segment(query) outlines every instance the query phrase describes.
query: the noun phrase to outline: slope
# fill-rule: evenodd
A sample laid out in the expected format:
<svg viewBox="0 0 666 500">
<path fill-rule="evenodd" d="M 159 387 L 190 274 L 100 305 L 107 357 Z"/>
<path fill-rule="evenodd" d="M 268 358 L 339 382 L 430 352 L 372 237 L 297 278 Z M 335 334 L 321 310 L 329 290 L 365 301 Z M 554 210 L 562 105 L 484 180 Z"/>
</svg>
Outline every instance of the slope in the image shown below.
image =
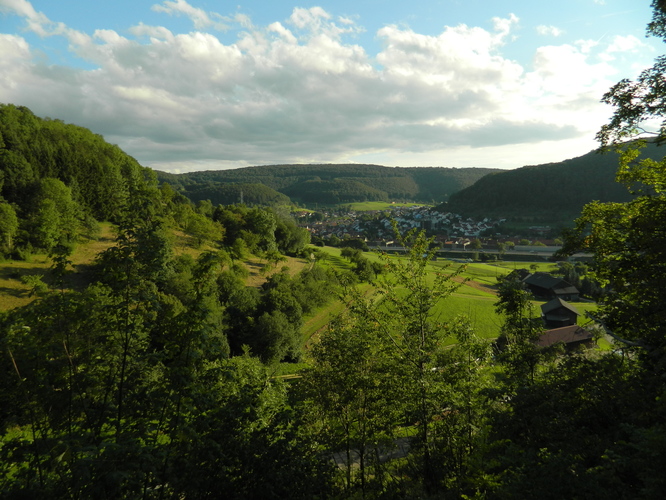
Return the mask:
<svg viewBox="0 0 666 500">
<path fill-rule="evenodd" d="M 537 215 L 551 217 L 555 220 L 575 217 L 586 203 L 593 201 L 610 202 L 624 202 L 630 200 L 632 196 L 625 187 L 614 180 L 618 165 L 618 154 L 613 152 L 602 154 L 594 151 L 580 157 L 566 160 L 562 162 L 523 167 L 515 170 L 497 172 L 481 178 L 474 184 L 452 195 L 447 204 L 440 209 L 468 215 L 498 216 Z M 664 156 L 666 149 L 651 144 L 644 150 L 643 157 L 660 158 Z"/>
</svg>

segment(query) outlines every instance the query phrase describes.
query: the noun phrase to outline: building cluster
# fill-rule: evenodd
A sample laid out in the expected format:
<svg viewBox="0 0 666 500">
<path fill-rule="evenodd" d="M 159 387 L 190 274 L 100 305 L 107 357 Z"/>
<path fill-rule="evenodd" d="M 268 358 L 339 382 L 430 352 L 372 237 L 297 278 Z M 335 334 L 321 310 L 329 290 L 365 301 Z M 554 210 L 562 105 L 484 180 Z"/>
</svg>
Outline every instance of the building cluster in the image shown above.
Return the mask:
<svg viewBox="0 0 666 500">
<path fill-rule="evenodd" d="M 415 228 L 426 230 L 432 235 L 447 239 L 455 239 L 474 238 L 486 233 L 505 221 L 505 219 L 493 220 L 486 218 L 482 220 L 475 220 L 452 213 L 443 213 L 424 206 L 415 206 L 411 207 L 396 207 L 390 210 L 354 212 L 348 211 L 343 213 L 331 214 L 324 213 L 323 220 L 315 221 L 309 221 L 303 225 L 308 228 L 312 235 L 325 239 L 335 235 L 338 239 L 353 238 L 360 238 L 369 241 L 385 242 L 394 239 L 393 220 L 397 225 L 398 229 L 402 232 Z"/>
<path fill-rule="evenodd" d="M 560 342 L 569 350 L 579 346 L 592 347 L 594 343 L 594 336 L 593 332 L 577 324 L 580 314 L 576 308 L 567 301 L 579 301 L 580 294 L 578 289 L 563 279 L 544 272 L 526 273 L 522 277 L 522 282 L 535 298 L 548 301 L 541 306 L 541 316 L 546 330 L 537 341 L 537 345 L 542 348 L 549 347 Z"/>
</svg>

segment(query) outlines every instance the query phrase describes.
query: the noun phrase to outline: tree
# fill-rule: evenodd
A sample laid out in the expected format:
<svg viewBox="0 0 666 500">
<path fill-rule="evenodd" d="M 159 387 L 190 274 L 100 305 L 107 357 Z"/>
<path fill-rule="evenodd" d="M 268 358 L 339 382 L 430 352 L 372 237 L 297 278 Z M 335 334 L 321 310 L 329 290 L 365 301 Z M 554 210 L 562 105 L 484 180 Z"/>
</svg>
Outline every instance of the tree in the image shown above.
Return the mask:
<svg viewBox="0 0 666 500">
<path fill-rule="evenodd" d="M 497 243 L 498 251 L 501 259 L 504 256 L 507 250 L 507 245 L 503 242 L 499 242 Z"/>
<path fill-rule="evenodd" d="M 78 236 L 81 212 L 78 204 L 73 200 L 71 190 L 61 180 L 50 178 L 44 178 L 39 182 L 34 210 L 31 220 L 32 238 L 36 246 L 48 250 L 59 244 L 73 244 Z"/>
<path fill-rule="evenodd" d="M 617 83 L 603 96 L 602 101 L 614 107 L 615 111 L 609 123 L 603 126 L 597 135 L 597 139 L 604 146 L 615 145 L 637 137 L 656 137 L 658 143 L 663 143 L 666 138 L 666 91 L 663 84 L 663 76 L 666 71 L 666 55 L 660 55 L 653 66 L 643 71 L 635 81 L 624 79 Z M 652 0 L 653 18 L 647 29 L 648 35 L 657 36 L 666 42 L 666 4 L 661 0 Z M 645 123 L 651 120 L 662 120 L 658 130 L 644 130 Z M 625 169 L 621 167 L 620 176 Z M 650 176 L 649 170 L 644 173 Z"/>
<path fill-rule="evenodd" d="M 644 140 L 622 141 L 653 135 L 659 145 L 666 139 L 666 90 L 663 85 L 663 76 L 666 69 L 666 55 L 658 57 L 653 67 L 644 71 L 635 82 L 623 80 L 611 88 L 602 99 L 616 108 L 609 124 L 603 126 L 597 136 L 603 147 L 618 146 L 621 151 L 617 179 L 636 196 L 628 203 L 605 203 L 593 202 L 585 207 L 574 229 L 566 232 L 562 255 L 569 255 L 579 250 L 595 253 L 595 266 L 591 277 L 606 289 L 598 316 L 603 322 L 609 332 L 629 342 L 643 346 L 646 362 L 662 367 L 666 360 L 666 340 L 661 327 L 666 320 L 666 312 L 661 305 L 666 297 L 664 282 L 666 275 L 666 234 L 663 228 L 663 221 L 666 216 L 666 160 L 640 159 L 640 149 L 646 145 Z M 652 4 L 654 14 L 647 33 L 664 38 L 666 34 L 666 3 L 656 0 Z M 657 131 L 648 132 L 641 127 L 649 119 L 663 119 Z"/>
<path fill-rule="evenodd" d="M 330 449 L 341 454 L 345 468 L 345 487 L 350 493 L 358 487 L 364 496 L 370 490 L 376 490 L 386 478 L 379 459 L 381 454 L 394 447 L 395 422 L 399 419 L 400 379 L 391 358 L 391 347 L 371 323 L 355 321 L 352 315 L 344 314 L 333 320 L 312 349 L 313 366 L 304 372 L 301 384 L 313 424 L 327 431 L 321 433 L 323 443 Z"/>
<path fill-rule="evenodd" d="M 19 225 L 15 210 L 9 203 L 0 202 L 0 248 L 4 251 L 8 251 L 12 249 L 13 245 L 13 240 L 18 230 Z"/>
<path fill-rule="evenodd" d="M 540 358 L 539 350 L 535 342 L 543 331 L 540 318 L 535 318 L 532 296 L 526 289 L 522 281 L 510 275 L 499 280 L 498 299 L 495 306 L 496 311 L 503 316 L 500 336 L 497 342 L 500 361 L 504 364 L 507 377 L 507 385 L 511 391 L 519 386 L 526 385 L 534 382 L 537 368 Z"/>
<path fill-rule="evenodd" d="M 399 404 L 403 405 L 404 417 L 408 422 L 413 422 L 417 430 L 412 451 L 413 465 L 426 492 L 434 492 L 457 483 L 464 475 L 455 474 L 462 470 L 462 463 L 473 446 L 467 441 L 463 455 L 447 454 L 445 450 L 450 450 L 456 433 L 452 430 L 457 424 L 452 415 L 462 410 L 463 399 L 458 399 L 456 365 L 467 366 L 471 359 L 464 354 L 460 357 L 455 354 L 469 352 L 464 348 L 446 353 L 446 341 L 468 343 L 473 338 L 465 328 L 460 330 L 440 320 L 438 310 L 442 302 L 460 286 L 459 276 L 464 267 L 444 272 L 435 272 L 434 281 L 428 265 L 435 251 L 430 249 L 430 241 L 424 233 L 413 230 L 402 236 L 396 231 L 396 237 L 403 247 L 410 249 L 405 258 L 382 257 L 386 270 L 375 284 L 379 299 L 376 303 L 358 297 L 354 299 L 352 309 L 362 321 L 374 323 L 382 336 L 392 347 L 397 373 L 401 373 L 402 382 L 406 396 Z M 477 438 L 473 432 L 465 435 L 464 440 Z"/>
<path fill-rule="evenodd" d="M 626 203 L 591 203 L 585 206 L 573 229 L 564 234 L 565 241 L 561 254 L 569 255 L 581 250 L 594 253 L 593 276 L 604 289 L 596 319 L 624 352 L 634 351 L 624 362 L 637 372 L 629 393 L 609 396 L 627 408 L 636 408 L 636 412 L 629 412 L 614 419 L 626 433 L 614 442 L 625 444 L 619 447 L 610 445 L 603 452 L 607 469 L 621 471 L 611 476 L 627 478 L 632 484 L 622 481 L 617 482 L 613 496 L 630 498 L 637 491 L 645 498 L 657 498 L 665 487 L 663 477 L 659 471 L 666 461 L 663 444 L 666 440 L 666 433 L 663 423 L 666 413 L 662 400 L 666 391 L 664 382 L 666 371 L 666 337 L 663 326 L 666 322 L 666 313 L 663 304 L 666 299 L 666 233 L 663 222 L 666 218 L 666 159 L 658 160 L 640 158 L 640 151 L 646 144 L 643 138 L 653 136 L 659 145 L 666 139 L 666 89 L 663 84 L 666 70 L 666 56 L 661 55 L 652 67 L 642 72 L 637 81 L 621 80 L 602 99 L 615 107 L 614 115 L 596 136 L 604 147 L 617 146 L 620 150 L 620 163 L 616 178 L 635 196 Z M 648 33 L 664 38 L 666 34 L 666 4 L 661 0 L 653 0 L 654 17 L 648 28 Z M 649 132 L 642 127 L 651 119 L 662 120 L 657 130 Z M 605 372 L 602 378 L 615 380 Z M 648 452 L 649 460 L 639 457 Z M 595 392 L 580 391 L 587 396 Z"/>
<path fill-rule="evenodd" d="M 194 237 L 197 248 L 202 246 L 204 242 L 210 241 L 215 243 L 223 239 L 224 235 L 224 228 L 218 223 L 210 219 L 205 213 L 191 212 L 187 218 L 185 227 L 185 231 Z"/>
<path fill-rule="evenodd" d="M 367 294 L 353 287 L 346 288 L 343 298 L 349 309 L 335 321 L 312 349 L 316 364 L 305 376 L 305 382 L 310 391 L 311 406 L 327 429 L 328 445 L 343 452 L 347 486 L 361 488 L 361 495 L 381 496 L 401 488 L 411 489 L 414 496 L 434 495 L 446 491 L 457 497 L 473 493 L 474 474 L 470 459 L 483 437 L 485 402 L 480 374 L 488 353 L 488 343 L 478 340 L 465 320 L 445 322 L 439 317 L 446 298 L 457 289 L 462 268 L 435 273 L 430 267 L 430 241 L 423 232 L 413 231 L 397 238 L 409 251 L 407 257 L 381 256 L 386 271 L 373 284 L 374 294 Z M 415 428 L 416 432 L 410 443 L 405 466 L 379 457 L 396 445 L 400 430 L 405 425 Z M 410 476 L 411 482 L 401 483 L 400 476 Z"/>
</svg>

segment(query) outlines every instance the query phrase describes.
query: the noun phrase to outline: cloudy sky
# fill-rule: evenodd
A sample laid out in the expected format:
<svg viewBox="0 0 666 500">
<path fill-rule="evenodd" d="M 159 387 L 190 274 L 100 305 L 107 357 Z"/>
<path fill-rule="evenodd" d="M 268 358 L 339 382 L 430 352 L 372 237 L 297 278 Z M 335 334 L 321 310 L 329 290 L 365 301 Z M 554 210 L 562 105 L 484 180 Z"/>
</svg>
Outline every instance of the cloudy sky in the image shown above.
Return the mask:
<svg viewBox="0 0 666 500">
<path fill-rule="evenodd" d="M 553 3 L 530 0 L 325 0 L 321 1 L 277 0 L 95 0 L 0 0 L 0 102 L 28 106 L 37 116 L 56 118 L 90 128 L 152 168 L 176 172 L 283 163 L 373 163 L 391 166 L 511 167 L 565 160 L 595 148 L 594 135 L 611 111 L 598 101 L 610 85 L 649 66 L 662 49 L 660 40 L 645 37 L 645 27 L 651 16 L 648 0 L 559 0 Z"/>
</svg>

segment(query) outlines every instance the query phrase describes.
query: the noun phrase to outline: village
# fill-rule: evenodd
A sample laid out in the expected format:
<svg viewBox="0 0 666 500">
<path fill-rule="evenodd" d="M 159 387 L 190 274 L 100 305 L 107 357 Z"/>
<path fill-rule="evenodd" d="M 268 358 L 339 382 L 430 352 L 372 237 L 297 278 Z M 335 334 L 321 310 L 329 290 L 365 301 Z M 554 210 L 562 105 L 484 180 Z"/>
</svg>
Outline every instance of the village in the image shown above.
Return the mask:
<svg viewBox="0 0 666 500">
<path fill-rule="evenodd" d="M 360 211 L 338 209 L 313 213 L 304 211 L 296 214 L 299 224 L 309 230 L 313 243 L 324 243 L 338 246 L 338 242 L 345 240 L 362 240 L 371 248 L 389 249 L 396 246 L 393 220 L 401 233 L 417 228 L 425 230 L 441 251 L 460 252 L 493 253 L 505 256 L 513 254 L 531 257 L 537 260 L 542 260 L 551 256 L 561 247 L 561 241 L 553 237 L 551 226 L 530 226 L 516 234 L 507 234 L 506 218 L 493 219 L 486 217 L 478 220 L 449 212 L 442 212 L 428 206 L 394 206 L 387 210 Z"/>
</svg>

